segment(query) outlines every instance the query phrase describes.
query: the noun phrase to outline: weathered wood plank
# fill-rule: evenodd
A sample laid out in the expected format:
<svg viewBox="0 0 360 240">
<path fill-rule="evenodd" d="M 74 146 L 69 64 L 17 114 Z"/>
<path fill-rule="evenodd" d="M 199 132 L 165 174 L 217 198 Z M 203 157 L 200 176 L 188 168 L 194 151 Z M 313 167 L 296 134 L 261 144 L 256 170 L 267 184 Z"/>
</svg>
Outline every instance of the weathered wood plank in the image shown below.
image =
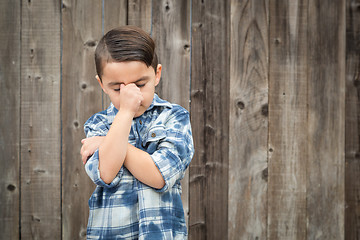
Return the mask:
<svg viewBox="0 0 360 240">
<path fill-rule="evenodd" d="M 307 0 L 293 0 L 291 1 L 270 1 L 269 54 L 269 137 L 268 158 L 269 163 L 268 178 L 268 239 L 306 239 L 306 174 L 307 144 L 307 54 Z"/>
<path fill-rule="evenodd" d="M 152 19 L 152 2 L 154 1 L 144 0 L 128 0 L 128 24 L 130 25 L 134 25 L 140 27 L 144 30 L 149 33 L 151 33 Z"/>
<path fill-rule="evenodd" d="M 340 1 L 324 0 L 316 0 L 308 2 L 308 96 L 308 140 L 307 180 L 307 239 L 344 239 L 344 198 L 345 194 L 344 187 L 344 174 L 345 160 L 344 156 L 345 142 L 345 33 L 345 0 Z"/>
<path fill-rule="evenodd" d="M 179 104 L 188 109 L 189 109 L 190 76 L 190 1 L 172 1 L 162 0 L 153 2 L 152 36 L 157 45 L 157 52 L 159 60 L 163 67 L 162 72 L 162 79 L 157 87 L 157 91 L 161 97 L 174 103 Z"/>
<path fill-rule="evenodd" d="M 94 1 L 90 2 L 71 0 L 64 0 L 62 12 L 63 26 L 63 61 L 62 74 L 63 78 L 62 83 L 62 128 L 63 140 L 62 145 L 63 189 L 62 203 L 63 209 L 63 239 L 85 239 L 89 208 L 88 207 L 88 200 L 95 187 L 85 172 L 84 167 L 81 161 L 80 151 L 81 145 L 80 140 L 85 137 L 83 129 L 83 125 L 88 118 L 95 113 L 102 110 L 102 91 L 95 78 L 96 72 L 94 60 L 94 53 L 96 45 L 102 35 L 102 1 Z"/>
<path fill-rule="evenodd" d="M 152 35 L 156 44 L 156 50 L 159 59 L 159 63 L 162 64 L 162 77 L 160 82 L 156 89 L 159 96 L 173 103 L 179 104 L 189 110 L 190 88 L 190 13 L 190 1 L 175 1 L 177 0 L 167 1 L 154 1 L 152 8 L 153 15 L 152 22 Z M 182 183 L 182 198 L 186 219 L 188 223 L 189 201 L 189 179 L 187 171 Z"/>
<path fill-rule="evenodd" d="M 266 239 L 267 223 L 267 170 L 268 108 L 268 4 L 267 0 L 252 1 L 254 0 L 243 1 L 231 0 L 231 50 L 230 73 L 230 110 L 229 123 L 230 127 L 229 158 L 229 190 L 228 221 L 229 239 Z"/>
<path fill-rule="evenodd" d="M 345 169 L 345 199 L 346 203 L 345 212 L 345 239 L 360 239 L 360 160 L 360 144 L 359 140 L 360 130 L 360 51 L 360 0 L 347 0 L 346 5 L 346 105 L 345 112 L 346 116 L 345 121 L 345 158 L 346 162 Z"/>
<path fill-rule="evenodd" d="M 20 148 L 19 144 L 20 140 L 20 63 L 20 46 L 21 6 L 19 1 L 8 0 L 0 2 L 0 51 L 1 55 L 0 62 L 0 113 L 0 124 L 1 128 L 0 133 L 0 167 L 0 223 L 1 239 L 19 239 L 19 198 L 20 186 L 19 182 L 20 174 L 20 160 L 19 158 Z"/>
<path fill-rule="evenodd" d="M 229 111 L 229 87 L 230 53 L 229 49 L 230 39 L 230 0 L 224 1 L 192 1 L 192 18 L 191 85 L 191 114 L 195 147 L 195 155 L 190 167 L 190 193 L 189 239 L 227 239 L 228 235 L 228 172 L 229 138 L 229 125 L 228 121 Z"/>
<path fill-rule="evenodd" d="M 61 141 L 60 94 L 60 28 L 60 1 L 38 0 L 40 1 L 22 1 L 21 47 L 21 148 L 21 239 L 61 239 L 61 194 L 60 157 Z"/>
<path fill-rule="evenodd" d="M 127 24 L 127 7 L 128 1 L 126 0 L 107 0 L 103 2 L 103 9 L 104 7 L 103 14 L 104 14 L 103 19 L 103 34 L 105 34 L 110 30 L 116 27 L 119 27 Z M 109 106 L 111 101 L 107 95 L 103 93 L 102 95 L 103 99 L 103 109 L 107 109 L 108 105 Z"/>
<path fill-rule="evenodd" d="M 107 0 L 105 1 L 104 2 L 104 13 L 103 20 L 104 18 L 103 28 L 104 26 L 103 32 L 104 34 L 108 32 L 110 30 L 116 27 L 119 27 L 127 24 L 127 7 L 128 1 L 126 0 Z"/>
</svg>

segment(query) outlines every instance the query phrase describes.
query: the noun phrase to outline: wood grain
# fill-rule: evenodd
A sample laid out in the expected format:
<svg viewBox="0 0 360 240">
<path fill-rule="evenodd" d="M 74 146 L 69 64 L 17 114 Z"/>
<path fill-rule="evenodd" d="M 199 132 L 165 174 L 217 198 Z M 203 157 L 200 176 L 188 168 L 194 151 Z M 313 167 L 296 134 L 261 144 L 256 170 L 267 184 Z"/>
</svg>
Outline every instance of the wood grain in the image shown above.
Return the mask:
<svg viewBox="0 0 360 240">
<path fill-rule="evenodd" d="M 229 234 L 228 239 L 266 239 L 267 221 L 267 147 L 268 125 L 268 11 L 268 1 L 242 1 L 232 0 L 231 5 L 231 45 L 230 78 L 230 114 L 229 119 L 230 129 L 229 134 L 230 138 L 229 147 L 229 174 L 228 227 Z"/>
<path fill-rule="evenodd" d="M 308 14 L 308 119 L 308 140 L 307 177 L 306 181 L 307 185 L 307 239 L 344 239 L 344 199 L 345 193 L 344 178 L 345 158 L 344 154 L 345 144 L 345 35 L 346 28 L 345 19 L 345 1 L 321 1 L 309 1 Z"/>
<path fill-rule="evenodd" d="M 360 182 L 358 181 L 360 178 L 360 144 L 359 140 L 360 130 L 360 60 L 360 0 L 347 0 L 346 3 L 346 83 L 345 126 L 345 161 L 346 159 L 345 171 L 345 239 L 360 239 Z"/>
<path fill-rule="evenodd" d="M 294 0 L 289 2 L 281 1 L 270 1 L 269 9 L 270 15 L 269 44 L 269 60 L 270 64 L 269 71 L 269 139 L 268 202 L 268 239 L 306 239 L 306 179 L 307 139 L 307 54 L 307 1 Z"/>
<path fill-rule="evenodd" d="M 154 1 L 152 7 L 153 11 L 152 26 L 152 36 L 156 44 L 156 50 L 159 59 L 159 63 L 162 64 L 162 78 L 156 90 L 160 97 L 166 100 L 180 105 L 189 110 L 190 88 L 190 13 L 190 1 L 170 1 Z M 182 200 L 187 223 L 188 222 L 189 202 L 189 181 L 188 170 L 182 182 Z"/>
<path fill-rule="evenodd" d="M 94 54 L 95 48 L 102 35 L 102 6 L 101 1 L 92 2 L 92 5 L 84 1 L 68 0 L 64 0 L 62 9 L 63 31 L 62 99 L 62 132 L 63 136 L 62 147 L 62 165 L 63 169 L 62 200 L 63 212 L 62 225 L 63 231 L 62 235 L 63 239 L 86 239 L 86 231 L 89 209 L 87 202 L 95 188 L 95 186 L 87 175 L 81 160 L 80 150 L 81 146 L 81 139 L 85 137 L 83 125 L 87 119 L 97 112 L 102 111 L 102 91 L 95 78 L 96 73 L 94 59 Z"/>
<path fill-rule="evenodd" d="M 190 167 L 190 198 L 189 239 L 227 239 L 228 225 L 228 179 L 229 147 L 229 87 L 230 53 L 229 49 L 230 39 L 230 1 L 192 1 L 192 24 L 191 69 L 191 113 L 195 150 L 195 155 Z"/>
<path fill-rule="evenodd" d="M 143 0 L 128 0 L 128 18 L 127 20 L 129 25 L 134 25 L 140 27 L 144 30 L 149 33 L 151 33 L 152 27 L 152 2 L 154 2 L 155 1 Z"/>
<path fill-rule="evenodd" d="M 20 144 L 20 85 L 20 55 L 21 57 L 20 46 L 21 6 L 19 1 L 6 0 L 0 2 L 0 50 L 1 54 L 0 63 L 0 123 L 0 167 L 0 200 L 0 219 L 1 239 L 19 239 L 19 227 L 20 208 L 19 210 L 20 190 L 20 174 L 19 170 L 20 166 Z"/>
<path fill-rule="evenodd" d="M 40 1 L 22 1 L 21 43 L 21 150 L 21 239 L 61 239 L 61 167 L 60 160 L 61 141 L 60 92 L 60 28 L 60 1 L 38 0 Z"/>
</svg>

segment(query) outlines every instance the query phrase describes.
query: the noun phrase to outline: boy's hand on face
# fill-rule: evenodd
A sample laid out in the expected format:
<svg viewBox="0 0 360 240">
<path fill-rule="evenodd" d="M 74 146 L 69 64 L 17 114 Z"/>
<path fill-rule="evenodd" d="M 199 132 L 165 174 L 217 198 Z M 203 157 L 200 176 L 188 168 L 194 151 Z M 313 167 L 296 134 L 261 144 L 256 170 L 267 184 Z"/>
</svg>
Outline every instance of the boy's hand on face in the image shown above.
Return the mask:
<svg viewBox="0 0 360 240">
<path fill-rule="evenodd" d="M 88 158 L 93 155 L 95 151 L 99 148 L 100 144 L 103 142 L 104 138 L 104 136 L 93 136 L 95 137 L 86 138 L 81 140 L 82 146 L 80 152 L 82 159 L 83 164 L 85 164 Z"/>
<path fill-rule="evenodd" d="M 128 111 L 135 115 L 138 111 L 140 107 L 141 103 L 144 99 L 139 87 L 138 87 L 133 83 L 127 85 L 121 84 L 120 89 L 120 109 L 123 111 Z"/>
</svg>

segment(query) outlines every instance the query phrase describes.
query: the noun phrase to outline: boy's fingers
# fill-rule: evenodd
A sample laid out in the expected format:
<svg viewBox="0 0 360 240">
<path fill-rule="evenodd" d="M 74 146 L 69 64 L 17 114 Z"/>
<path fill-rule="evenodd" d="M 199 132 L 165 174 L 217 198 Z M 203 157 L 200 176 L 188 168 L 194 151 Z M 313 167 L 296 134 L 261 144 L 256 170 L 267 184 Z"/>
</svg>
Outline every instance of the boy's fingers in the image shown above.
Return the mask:
<svg viewBox="0 0 360 240">
<path fill-rule="evenodd" d="M 82 145 L 84 143 L 86 139 L 82 139 L 81 141 Z"/>
<path fill-rule="evenodd" d="M 87 151 L 83 151 L 85 152 L 82 154 L 82 161 L 84 165 L 86 161 L 86 160 L 88 156 L 88 155 Z"/>
</svg>

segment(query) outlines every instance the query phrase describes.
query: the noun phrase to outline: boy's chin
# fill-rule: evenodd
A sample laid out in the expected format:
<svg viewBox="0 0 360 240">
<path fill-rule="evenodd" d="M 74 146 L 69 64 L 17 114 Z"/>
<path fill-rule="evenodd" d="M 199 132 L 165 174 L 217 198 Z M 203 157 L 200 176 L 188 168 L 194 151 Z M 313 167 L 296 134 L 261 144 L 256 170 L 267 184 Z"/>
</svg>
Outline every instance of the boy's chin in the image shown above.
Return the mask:
<svg viewBox="0 0 360 240">
<path fill-rule="evenodd" d="M 143 109 L 142 110 L 142 106 L 141 108 L 134 116 L 134 118 L 140 117 L 142 115 L 144 115 L 142 114 L 146 111 Z"/>
</svg>

